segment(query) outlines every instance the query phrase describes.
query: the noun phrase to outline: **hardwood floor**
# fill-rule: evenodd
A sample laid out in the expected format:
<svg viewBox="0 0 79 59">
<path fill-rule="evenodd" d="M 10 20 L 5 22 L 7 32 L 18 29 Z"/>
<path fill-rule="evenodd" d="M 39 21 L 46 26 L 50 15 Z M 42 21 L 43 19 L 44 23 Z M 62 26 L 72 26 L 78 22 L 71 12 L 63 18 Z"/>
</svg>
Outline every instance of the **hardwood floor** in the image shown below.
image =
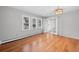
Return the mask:
<svg viewBox="0 0 79 59">
<path fill-rule="evenodd" d="M 79 40 L 69 38 L 61 36 L 57 36 L 52 34 L 47 33 L 43 33 L 41 34 L 40 34 L 29 37 L 21 39 L 11 42 L 10 42 L 0 45 L 0 51 L 3 52 L 26 52 L 24 51 L 31 52 L 38 52 L 36 51 L 41 52 L 78 52 L 79 50 Z"/>
</svg>

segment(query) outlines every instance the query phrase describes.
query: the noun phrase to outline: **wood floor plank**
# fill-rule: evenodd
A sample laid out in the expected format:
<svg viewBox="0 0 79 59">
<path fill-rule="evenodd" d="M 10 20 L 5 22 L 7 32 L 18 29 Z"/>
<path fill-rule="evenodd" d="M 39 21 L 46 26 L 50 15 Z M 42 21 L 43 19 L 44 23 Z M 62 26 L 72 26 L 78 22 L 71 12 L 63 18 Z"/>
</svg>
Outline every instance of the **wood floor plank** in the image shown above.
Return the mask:
<svg viewBox="0 0 79 59">
<path fill-rule="evenodd" d="M 79 40 L 65 37 L 51 34 L 49 33 L 43 33 L 36 35 L 29 37 L 28 37 L 21 39 L 10 42 L 3 44 L 0 45 L 0 52 L 79 52 Z"/>
</svg>

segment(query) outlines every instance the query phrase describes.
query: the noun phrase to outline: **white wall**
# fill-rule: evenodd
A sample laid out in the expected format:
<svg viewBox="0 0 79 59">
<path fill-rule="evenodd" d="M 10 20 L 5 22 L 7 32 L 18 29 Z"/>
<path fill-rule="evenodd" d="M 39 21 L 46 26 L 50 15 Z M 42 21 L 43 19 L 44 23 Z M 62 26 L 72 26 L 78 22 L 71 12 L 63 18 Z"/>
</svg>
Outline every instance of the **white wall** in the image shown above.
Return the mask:
<svg viewBox="0 0 79 59">
<path fill-rule="evenodd" d="M 58 22 L 57 26 L 58 24 L 57 29 L 57 33 L 58 35 L 67 37 L 79 39 L 79 10 L 74 10 L 76 11 L 73 11 L 66 13 L 61 14 L 63 15 L 57 16 L 57 24 Z M 48 29 L 47 21 L 48 17 L 47 19 L 44 19 L 43 24 L 43 29 L 45 32 L 47 27 Z M 54 16 L 53 15 L 53 17 L 54 17 Z M 50 16 L 50 18 L 51 18 L 51 17 Z"/>
<path fill-rule="evenodd" d="M 57 34 L 64 36 L 72 38 L 76 38 L 79 39 L 79 10 L 75 10 L 77 11 L 71 11 L 73 12 L 66 13 L 58 17 L 58 31 L 59 33 Z"/>
<path fill-rule="evenodd" d="M 8 7 L 0 7 L 0 41 L 4 42 L 5 41 L 16 39 L 18 39 L 29 36 L 43 32 L 42 31 L 42 29 L 31 30 L 23 31 L 22 30 L 22 15 L 30 16 L 31 17 L 36 15 L 32 15 L 20 10 Z M 35 16 L 38 17 L 40 16 Z"/>
</svg>

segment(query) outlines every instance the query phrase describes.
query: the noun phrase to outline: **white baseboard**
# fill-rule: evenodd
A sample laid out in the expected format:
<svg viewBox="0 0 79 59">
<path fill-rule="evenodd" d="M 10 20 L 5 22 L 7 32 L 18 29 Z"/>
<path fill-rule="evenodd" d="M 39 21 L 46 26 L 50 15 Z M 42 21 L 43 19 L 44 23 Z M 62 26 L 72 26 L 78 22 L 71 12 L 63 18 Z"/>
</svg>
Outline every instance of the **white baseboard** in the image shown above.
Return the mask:
<svg viewBox="0 0 79 59">
<path fill-rule="evenodd" d="M 73 35 L 59 35 L 62 36 L 70 38 L 79 40 L 79 37 L 77 36 L 73 36 L 75 35 L 71 36 Z"/>
</svg>

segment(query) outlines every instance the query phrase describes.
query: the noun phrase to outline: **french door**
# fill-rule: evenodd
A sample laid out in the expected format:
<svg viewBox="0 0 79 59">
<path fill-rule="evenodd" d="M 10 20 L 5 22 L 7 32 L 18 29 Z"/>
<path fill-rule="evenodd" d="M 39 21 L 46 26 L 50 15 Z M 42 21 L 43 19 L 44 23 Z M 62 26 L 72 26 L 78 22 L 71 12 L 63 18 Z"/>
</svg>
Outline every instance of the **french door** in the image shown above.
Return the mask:
<svg viewBox="0 0 79 59">
<path fill-rule="evenodd" d="M 57 34 L 57 19 L 55 18 L 48 18 L 47 21 L 47 32 L 54 34 Z"/>
</svg>

